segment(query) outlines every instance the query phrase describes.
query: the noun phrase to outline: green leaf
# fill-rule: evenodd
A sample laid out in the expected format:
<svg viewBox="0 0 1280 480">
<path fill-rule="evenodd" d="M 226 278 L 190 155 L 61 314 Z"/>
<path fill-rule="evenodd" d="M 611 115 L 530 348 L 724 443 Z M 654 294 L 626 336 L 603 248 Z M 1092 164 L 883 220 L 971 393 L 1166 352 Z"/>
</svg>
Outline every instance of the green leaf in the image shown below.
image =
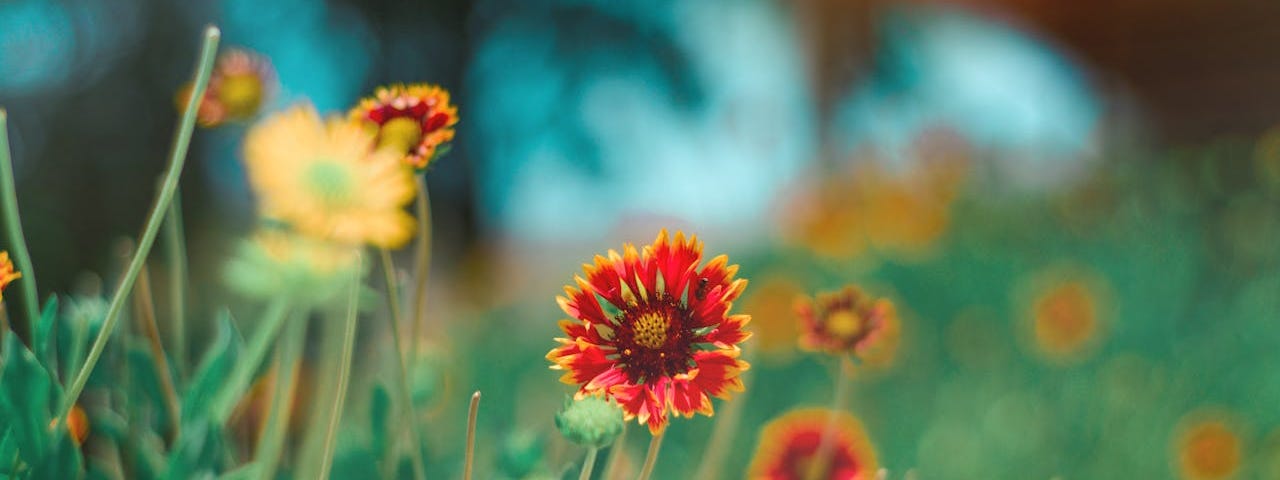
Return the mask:
<svg viewBox="0 0 1280 480">
<path fill-rule="evenodd" d="M 56 372 L 58 363 L 56 353 L 56 331 L 58 323 L 58 303 L 56 295 L 49 298 L 45 305 L 35 330 L 33 344 L 36 356 L 48 372 Z"/>
<path fill-rule="evenodd" d="M 4 369 L 0 379 L 0 416 L 11 429 L 21 456 L 28 464 L 33 464 L 44 456 L 50 447 L 52 434 L 49 429 L 49 424 L 52 419 L 51 406 L 54 400 L 50 395 L 52 383 L 50 374 L 39 364 L 34 354 L 23 345 L 13 333 L 4 338 Z"/>
<path fill-rule="evenodd" d="M 40 459 L 32 463 L 30 478 L 71 479 L 80 478 L 83 468 L 83 459 L 78 446 L 74 442 L 69 435 L 57 435 L 54 441 L 53 448 Z"/>
<path fill-rule="evenodd" d="M 244 347 L 244 342 L 229 314 L 225 310 L 219 313 L 217 335 L 212 346 L 207 351 L 193 374 L 182 401 L 183 423 L 206 417 L 211 413 L 212 401 L 226 380 Z"/>
<path fill-rule="evenodd" d="M 197 474 L 211 473 L 215 470 L 226 446 L 222 440 L 222 434 L 218 427 L 209 423 L 206 417 L 202 417 L 185 425 L 181 435 L 170 453 L 167 471 L 164 478 L 173 479 L 185 479 L 197 477 Z"/>
<path fill-rule="evenodd" d="M 390 395 L 385 385 L 378 383 L 374 388 L 370 404 L 370 416 L 372 436 L 372 450 L 377 458 L 383 458 L 387 444 L 388 430 L 388 421 L 391 404 Z"/>
<path fill-rule="evenodd" d="M 241 466 L 229 472 L 225 473 L 218 477 L 219 480 L 244 480 L 257 479 L 261 474 L 261 469 L 258 463 L 251 462 Z"/>
</svg>

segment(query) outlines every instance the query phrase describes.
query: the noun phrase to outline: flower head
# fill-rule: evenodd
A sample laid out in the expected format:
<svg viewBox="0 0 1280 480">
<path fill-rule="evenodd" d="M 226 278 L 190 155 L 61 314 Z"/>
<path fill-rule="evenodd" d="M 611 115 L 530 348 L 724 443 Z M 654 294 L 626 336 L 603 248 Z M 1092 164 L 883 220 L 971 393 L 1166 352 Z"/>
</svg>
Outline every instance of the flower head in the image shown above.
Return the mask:
<svg viewBox="0 0 1280 480">
<path fill-rule="evenodd" d="M 617 404 L 598 396 L 591 395 L 575 400 L 566 400 L 564 409 L 556 415 L 555 422 L 557 427 L 565 437 L 576 444 L 594 448 L 603 448 L 609 446 L 623 432 L 624 424 L 623 414 Z"/>
<path fill-rule="evenodd" d="M 398 153 L 385 149 L 373 149 L 373 137 L 357 126 L 336 119 L 324 122 L 311 106 L 298 106 L 264 120 L 248 133 L 245 146 L 245 161 L 250 184 L 260 200 L 260 208 L 265 216 L 288 223 L 302 233 L 339 242 L 357 245 L 368 243 L 385 248 L 396 248 L 407 242 L 414 232 L 414 220 L 403 208 L 414 196 L 416 187 L 411 173 L 400 167 Z"/>
<path fill-rule="evenodd" d="M 246 296 L 263 299 L 286 297 L 306 303 L 320 303 L 340 298 L 347 292 L 355 269 L 359 268 L 357 260 L 359 253 L 357 248 L 303 236 L 276 229 L 263 229 L 240 245 L 237 253 L 227 265 L 224 273 L 227 283 L 234 290 Z"/>
<path fill-rule="evenodd" d="M 864 359 L 872 356 L 874 350 L 887 346 L 891 347 L 898 320 L 894 306 L 888 299 L 874 298 L 853 286 L 847 286 L 838 291 L 822 293 L 811 299 L 801 299 L 795 306 L 801 329 L 800 347 L 810 351 L 821 351 L 835 355 L 852 354 L 855 358 Z"/>
<path fill-rule="evenodd" d="M 768 423 L 761 432 L 759 442 L 748 471 L 748 478 L 758 480 L 799 480 L 809 478 L 813 469 L 819 469 L 817 478 L 825 480 L 869 480 L 874 479 L 878 468 L 873 446 L 859 421 L 847 412 L 811 408 L 794 410 Z M 835 415 L 831 454 L 825 465 L 815 465 L 822 438 L 833 415 Z"/>
<path fill-rule="evenodd" d="M 2 292 L 10 283 L 17 279 L 21 278 L 21 273 L 16 271 L 7 251 L 0 251 L 0 301 L 3 300 Z"/>
<path fill-rule="evenodd" d="M 403 85 L 397 84 L 377 89 L 374 96 L 364 99 L 348 113 L 349 118 L 376 133 L 379 146 L 395 148 L 402 154 L 405 162 L 417 170 L 425 169 L 436 158 L 447 150 L 446 144 L 452 140 L 455 134 L 453 127 L 458 121 L 457 107 L 450 104 L 450 94 L 436 85 L 424 84 Z"/>
<path fill-rule="evenodd" d="M 250 51 L 239 49 L 231 49 L 220 54 L 210 78 L 205 95 L 198 107 L 197 118 L 200 124 L 207 127 L 212 127 L 231 121 L 242 121 L 252 118 L 274 91 L 274 72 L 269 62 L 264 58 Z M 179 92 L 175 99 L 179 109 L 184 108 L 193 86 L 188 82 Z"/>
<path fill-rule="evenodd" d="M 1199 415 L 1199 419 L 1183 422 L 1176 438 L 1175 453 L 1182 478 L 1194 480 L 1207 480 L 1229 478 L 1238 470 L 1242 463 L 1243 447 L 1239 434 L 1222 418 Z"/>
<path fill-rule="evenodd" d="M 85 411 L 79 404 L 73 406 L 68 415 L 65 427 L 70 435 L 70 437 L 74 444 L 78 446 L 83 444 L 90 432 L 90 423 Z M 52 419 L 49 424 L 51 431 L 57 424 L 59 419 Z"/>
<path fill-rule="evenodd" d="M 565 287 L 566 296 L 556 298 L 560 306 L 572 319 L 559 324 L 568 337 L 556 339 L 561 345 L 546 354 L 555 369 L 566 370 L 560 381 L 579 386 L 578 397 L 600 394 L 621 404 L 627 420 L 636 418 L 656 435 L 668 424 L 668 412 L 691 418 L 694 413 L 713 415 L 711 396 L 725 399 L 744 388 L 739 374 L 750 366 L 739 358 L 739 344 L 751 335 L 743 330 L 751 316 L 728 314 L 732 304 L 746 286 L 746 279 L 733 279 L 738 266 L 727 266 L 727 257 L 719 255 L 700 267 L 703 246 L 694 236 L 687 239 L 679 231 L 672 240 L 664 229 L 652 244 L 640 250 L 627 243 L 621 256 L 611 249 L 607 257 L 595 256 L 594 265 L 584 265 L 585 277 L 575 276 L 576 287 Z"/>
</svg>

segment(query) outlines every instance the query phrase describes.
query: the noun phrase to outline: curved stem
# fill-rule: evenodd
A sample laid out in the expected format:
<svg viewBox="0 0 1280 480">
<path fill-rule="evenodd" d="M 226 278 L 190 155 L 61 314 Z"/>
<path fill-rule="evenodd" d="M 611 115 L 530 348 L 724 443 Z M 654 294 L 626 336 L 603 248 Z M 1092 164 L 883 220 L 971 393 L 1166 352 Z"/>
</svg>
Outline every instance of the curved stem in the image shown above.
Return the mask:
<svg viewBox="0 0 1280 480">
<path fill-rule="evenodd" d="M 806 476 L 807 480 L 816 480 L 821 478 L 829 468 L 834 448 L 835 433 L 839 413 L 844 410 L 851 384 L 852 370 L 851 360 L 847 357 L 840 357 L 840 364 L 827 423 L 823 430 L 815 455 Z"/>
<path fill-rule="evenodd" d="M 360 288 L 359 273 L 363 268 L 358 265 L 355 271 L 349 302 L 345 320 L 341 358 L 339 366 L 336 391 L 325 434 L 320 462 L 320 471 L 317 477 L 326 480 L 329 476 L 336 440 L 337 428 L 340 422 L 344 402 L 348 386 L 355 340 L 356 326 Z"/>
<path fill-rule="evenodd" d="M 254 461 L 258 463 L 260 480 L 274 479 L 279 465 L 287 436 L 294 398 L 296 394 L 296 378 L 299 372 L 306 335 L 307 318 L 303 317 L 292 319 L 277 352 L 276 381 L 267 419 L 254 455 Z"/>
<path fill-rule="evenodd" d="M 665 431 L 652 436 L 643 466 L 638 477 L 639 480 L 648 480 L 654 469 Z"/>
<path fill-rule="evenodd" d="M 166 213 L 164 224 L 166 237 L 164 243 L 169 262 L 169 282 L 170 310 L 172 330 L 171 347 L 172 355 L 175 360 L 179 375 L 184 379 L 187 373 L 186 324 L 185 320 L 187 277 L 187 259 L 181 202 L 181 194 L 179 190 L 175 195 Z"/>
<path fill-rule="evenodd" d="M 591 476 L 599 448 L 591 447 L 588 450 L 587 455 L 585 459 L 579 476 L 579 480 L 590 480 Z"/>
<path fill-rule="evenodd" d="M 417 358 L 419 343 L 425 322 L 426 294 L 429 276 L 432 240 L 431 208 L 425 175 L 418 175 L 419 186 L 417 194 L 416 205 L 419 215 L 419 239 L 416 246 L 417 250 L 414 273 L 415 283 L 413 313 L 410 325 L 410 358 Z"/>
<path fill-rule="evenodd" d="M 468 425 L 466 437 L 466 444 L 464 462 L 464 480 L 471 480 L 474 455 L 474 447 L 479 404 L 481 396 L 481 392 L 477 391 L 472 394 L 469 408 L 468 421 Z"/>
<path fill-rule="evenodd" d="M 11 156 L 7 131 L 7 115 L 4 109 L 0 109 L 0 201 L 2 205 L 9 245 L 12 250 L 17 269 L 23 276 L 19 286 L 22 290 L 25 315 L 23 325 L 24 333 L 29 336 L 34 333 L 33 328 L 40 316 L 39 311 L 37 287 L 34 272 L 22 228 L 19 213 L 16 191 L 16 185 Z"/>
<path fill-rule="evenodd" d="M 390 305 L 391 312 L 390 323 L 398 378 L 397 385 L 397 391 L 409 431 L 412 444 L 411 458 L 415 479 L 422 480 L 425 476 L 425 464 L 422 455 L 422 445 L 410 389 L 404 353 L 401 343 L 403 336 L 401 332 L 397 288 L 394 276 L 394 268 L 389 251 L 385 249 L 380 249 L 383 268 L 386 276 L 388 301 Z"/>
<path fill-rule="evenodd" d="M 402 319 L 401 307 L 399 299 L 399 285 L 390 251 L 386 249 L 379 249 L 382 268 L 384 272 L 384 278 L 386 286 L 386 292 L 389 308 L 393 323 L 396 327 L 395 339 L 397 350 L 401 356 L 401 363 L 408 360 L 402 355 L 403 347 L 401 343 L 405 340 L 400 333 L 399 326 L 403 324 Z"/>
<path fill-rule="evenodd" d="M 177 188 L 194 128 L 198 103 L 204 96 L 215 57 L 220 36 L 218 28 L 209 25 L 205 30 L 199 63 L 196 70 L 192 92 L 185 109 L 170 152 L 169 162 L 161 188 L 152 207 L 134 255 L 109 305 L 102 327 L 89 351 L 84 364 L 68 388 L 58 416 L 60 424 L 65 419 L 82 392 L 118 321 L 124 302 L 147 258 L 165 214 Z"/>
</svg>

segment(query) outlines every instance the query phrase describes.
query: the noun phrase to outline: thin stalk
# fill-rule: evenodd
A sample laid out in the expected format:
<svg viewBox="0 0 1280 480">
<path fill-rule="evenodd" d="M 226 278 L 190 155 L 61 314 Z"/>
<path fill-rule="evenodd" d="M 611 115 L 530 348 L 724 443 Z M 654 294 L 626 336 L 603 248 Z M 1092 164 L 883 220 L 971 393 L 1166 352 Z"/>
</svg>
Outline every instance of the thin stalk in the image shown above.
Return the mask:
<svg viewBox="0 0 1280 480">
<path fill-rule="evenodd" d="M 220 33 L 218 27 L 208 26 L 205 31 L 199 62 L 195 73 L 192 92 L 185 109 L 170 152 L 169 162 L 162 186 L 153 204 L 133 258 L 108 307 L 103 326 L 93 344 L 83 365 L 69 387 L 58 416 L 59 423 L 54 430 L 60 429 L 62 423 L 82 392 L 118 320 L 126 298 L 144 264 L 156 237 L 164 215 L 174 196 L 185 161 L 195 123 L 198 102 L 203 98 L 216 54 Z"/>
<path fill-rule="evenodd" d="M 717 418 L 705 452 L 693 478 L 720 478 L 720 469 L 728 455 L 731 444 L 741 419 L 743 409 L 747 399 L 745 391 L 727 404 Z M 752 374 L 755 370 L 749 370 L 742 375 L 746 377 Z M 744 383 L 749 379 L 743 378 Z"/>
<path fill-rule="evenodd" d="M 579 480 L 590 480 L 594 465 L 596 461 L 598 450 L 596 447 L 589 447 L 586 458 L 585 459 L 579 476 Z M 697 477 L 701 479 L 706 477 Z"/>
<path fill-rule="evenodd" d="M 625 446 L 627 435 L 627 424 L 624 423 L 622 431 L 615 442 L 610 447 L 610 452 L 608 460 L 605 467 L 603 480 L 612 480 L 617 478 L 617 470 L 621 464 L 621 460 L 625 455 Z"/>
<path fill-rule="evenodd" d="M 253 459 L 259 466 L 260 479 L 265 480 L 274 479 L 279 465 L 288 431 L 289 420 L 292 413 L 293 399 L 296 393 L 296 377 L 299 371 L 306 334 L 307 318 L 304 316 L 291 319 L 277 353 L 276 382 L 265 428 L 260 437 Z"/>
<path fill-rule="evenodd" d="M 180 375 L 185 378 L 187 374 L 187 337 L 185 316 L 186 310 L 186 291 L 188 283 L 188 267 L 180 191 L 177 191 L 168 209 L 164 223 L 166 236 L 164 244 L 169 262 L 170 323 L 172 327 L 171 349 Z"/>
<path fill-rule="evenodd" d="M 840 357 L 840 364 L 827 423 L 824 428 L 815 455 L 814 460 L 810 465 L 806 476 L 806 480 L 819 480 L 830 467 L 831 457 L 834 451 L 834 443 L 835 433 L 839 413 L 843 411 L 845 406 L 851 385 L 852 369 L 851 360 L 847 357 Z"/>
<path fill-rule="evenodd" d="M 136 314 L 135 319 L 148 341 L 163 399 L 168 414 L 169 426 L 166 436 L 166 440 L 171 446 L 179 435 L 181 414 L 180 406 L 166 352 L 160 338 L 148 273 L 145 267 L 140 273 L 137 280 L 134 298 Z"/>
<path fill-rule="evenodd" d="M 225 423 L 235 406 L 247 388 L 253 375 L 261 364 L 287 318 L 289 309 L 288 301 L 277 299 L 268 305 L 259 326 L 248 344 L 245 355 L 235 363 L 226 383 L 214 399 L 211 408 L 214 421 L 219 425 Z"/>
<path fill-rule="evenodd" d="M 638 477 L 639 480 L 648 480 L 652 474 L 665 432 L 661 432 L 652 436 L 643 466 Z"/>
<path fill-rule="evenodd" d="M 383 268 L 386 275 L 388 301 L 391 308 L 391 316 L 390 321 L 394 351 L 396 359 L 395 365 L 398 377 L 397 391 L 409 431 L 412 444 L 412 453 L 411 458 L 414 471 L 415 479 L 420 480 L 425 479 L 425 463 L 422 457 L 422 443 L 411 395 L 404 353 L 401 343 L 403 337 L 400 326 L 399 308 L 396 282 L 394 278 L 394 268 L 389 251 L 385 249 L 380 249 Z"/>
<path fill-rule="evenodd" d="M 325 433 L 323 447 L 320 462 L 320 473 L 316 478 L 325 479 L 329 477 L 330 469 L 336 441 L 337 428 L 341 418 L 343 406 L 348 385 L 354 347 L 360 285 L 358 272 L 353 280 L 344 329 L 342 350 L 337 379 L 337 389 Z M 357 265 L 356 272 L 363 271 L 361 267 Z"/>
<path fill-rule="evenodd" d="M 470 402 L 468 418 L 468 425 L 466 437 L 466 443 L 464 463 L 464 480 L 471 480 L 473 467 L 474 453 L 474 447 L 479 404 L 481 397 L 481 391 L 475 391 L 472 396 Z"/>
<path fill-rule="evenodd" d="M 16 184 L 7 131 L 7 112 L 0 107 L 0 205 L 2 205 L 8 241 L 18 270 L 23 276 L 18 286 L 22 291 L 25 314 L 22 322 L 12 322 L 16 325 L 21 325 L 25 334 L 30 336 L 34 334 L 33 328 L 40 316 L 36 280 L 20 219 L 16 191 Z"/>
<path fill-rule="evenodd" d="M 431 208 L 427 183 L 425 175 L 418 175 L 418 186 L 416 198 L 416 206 L 419 216 L 418 222 L 419 228 L 414 271 L 415 286 L 414 293 L 413 314 L 410 325 L 410 358 L 417 358 L 422 331 L 425 326 L 426 295 L 429 276 L 432 241 Z"/>
<path fill-rule="evenodd" d="M 393 260 L 390 251 L 386 249 L 379 249 L 380 253 L 380 259 L 385 279 L 388 303 L 391 316 L 395 325 L 402 325 L 403 321 L 399 296 L 399 283 L 397 278 Z M 403 352 L 401 343 L 406 339 L 397 332 L 396 339 L 398 351 Z M 402 356 L 402 362 L 408 360 Z"/>
</svg>

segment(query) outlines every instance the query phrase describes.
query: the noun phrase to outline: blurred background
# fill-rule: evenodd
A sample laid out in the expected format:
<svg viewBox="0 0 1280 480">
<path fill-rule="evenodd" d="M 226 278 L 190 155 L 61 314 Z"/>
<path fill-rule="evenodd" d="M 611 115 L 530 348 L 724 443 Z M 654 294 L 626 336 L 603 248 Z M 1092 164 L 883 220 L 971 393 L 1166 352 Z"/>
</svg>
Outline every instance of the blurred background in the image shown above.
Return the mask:
<svg viewBox="0 0 1280 480">
<path fill-rule="evenodd" d="M 725 479 L 742 475 L 762 423 L 795 406 L 826 404 L 832 367 L 823 359 L 794 352 L 793 296 L 856 282 L 895 300 L 903 317 L 903 342 L 894 355 L 859 375 L 852 401 L 892 479 L 913 468 L 921 478 L 1280 478 L 1280 357 L 1280 120 L 1279 2 L 1138 0 L 1124 2 L 765 0 L 314 1 L 0 0 L 0 104 L 8 109 L 23 220 L 43 296 L 88 288 L 119 269 L 118 239 L 138 235 L 178 117 L 173 97 L 190 74 L 202 24 L 221 25 L 225 43 L 268 57 L 280 84 L 268 110 L 304 101 L 338 114 L 381 84 L 430 81 L 451 90 L 461 118 L 453 150 L 428 171 L 435 230 L 431 323 L 457 371 L 445 411 L 460 412 L 471 388 L 490 389 L 482 417 L 490 435 L 480 471 L 495 477 L 522 477 L 511 454 L 529 434 L 555 446 L 551 416 L 567 389 L 540 363 L 561 316 L 552 299 L 590 256 L 629 242 L 647 243 L 660 227 L 699 234 L 711 254 L 728 253 L 751 283 L 737 309 L 755 316 L 745 413 Z M 184 176 L 182 196 L 196 292 L 193 310 L 207 317 L 230 298 L 220 282 L 223 261 L 255 221 L 239 153 L 246 123 L 198 131 Z M 674 425 L 657 478 L 685 478 L 714 422 L 702 417 Z M 1223 476 L 1201 475 L 1185 461 L 1187 444 L 1237 460 Z M 1179 436 L 1203 419 L 1227 426 L 1230 437 L 1205 446 Z"/>
</svg>

